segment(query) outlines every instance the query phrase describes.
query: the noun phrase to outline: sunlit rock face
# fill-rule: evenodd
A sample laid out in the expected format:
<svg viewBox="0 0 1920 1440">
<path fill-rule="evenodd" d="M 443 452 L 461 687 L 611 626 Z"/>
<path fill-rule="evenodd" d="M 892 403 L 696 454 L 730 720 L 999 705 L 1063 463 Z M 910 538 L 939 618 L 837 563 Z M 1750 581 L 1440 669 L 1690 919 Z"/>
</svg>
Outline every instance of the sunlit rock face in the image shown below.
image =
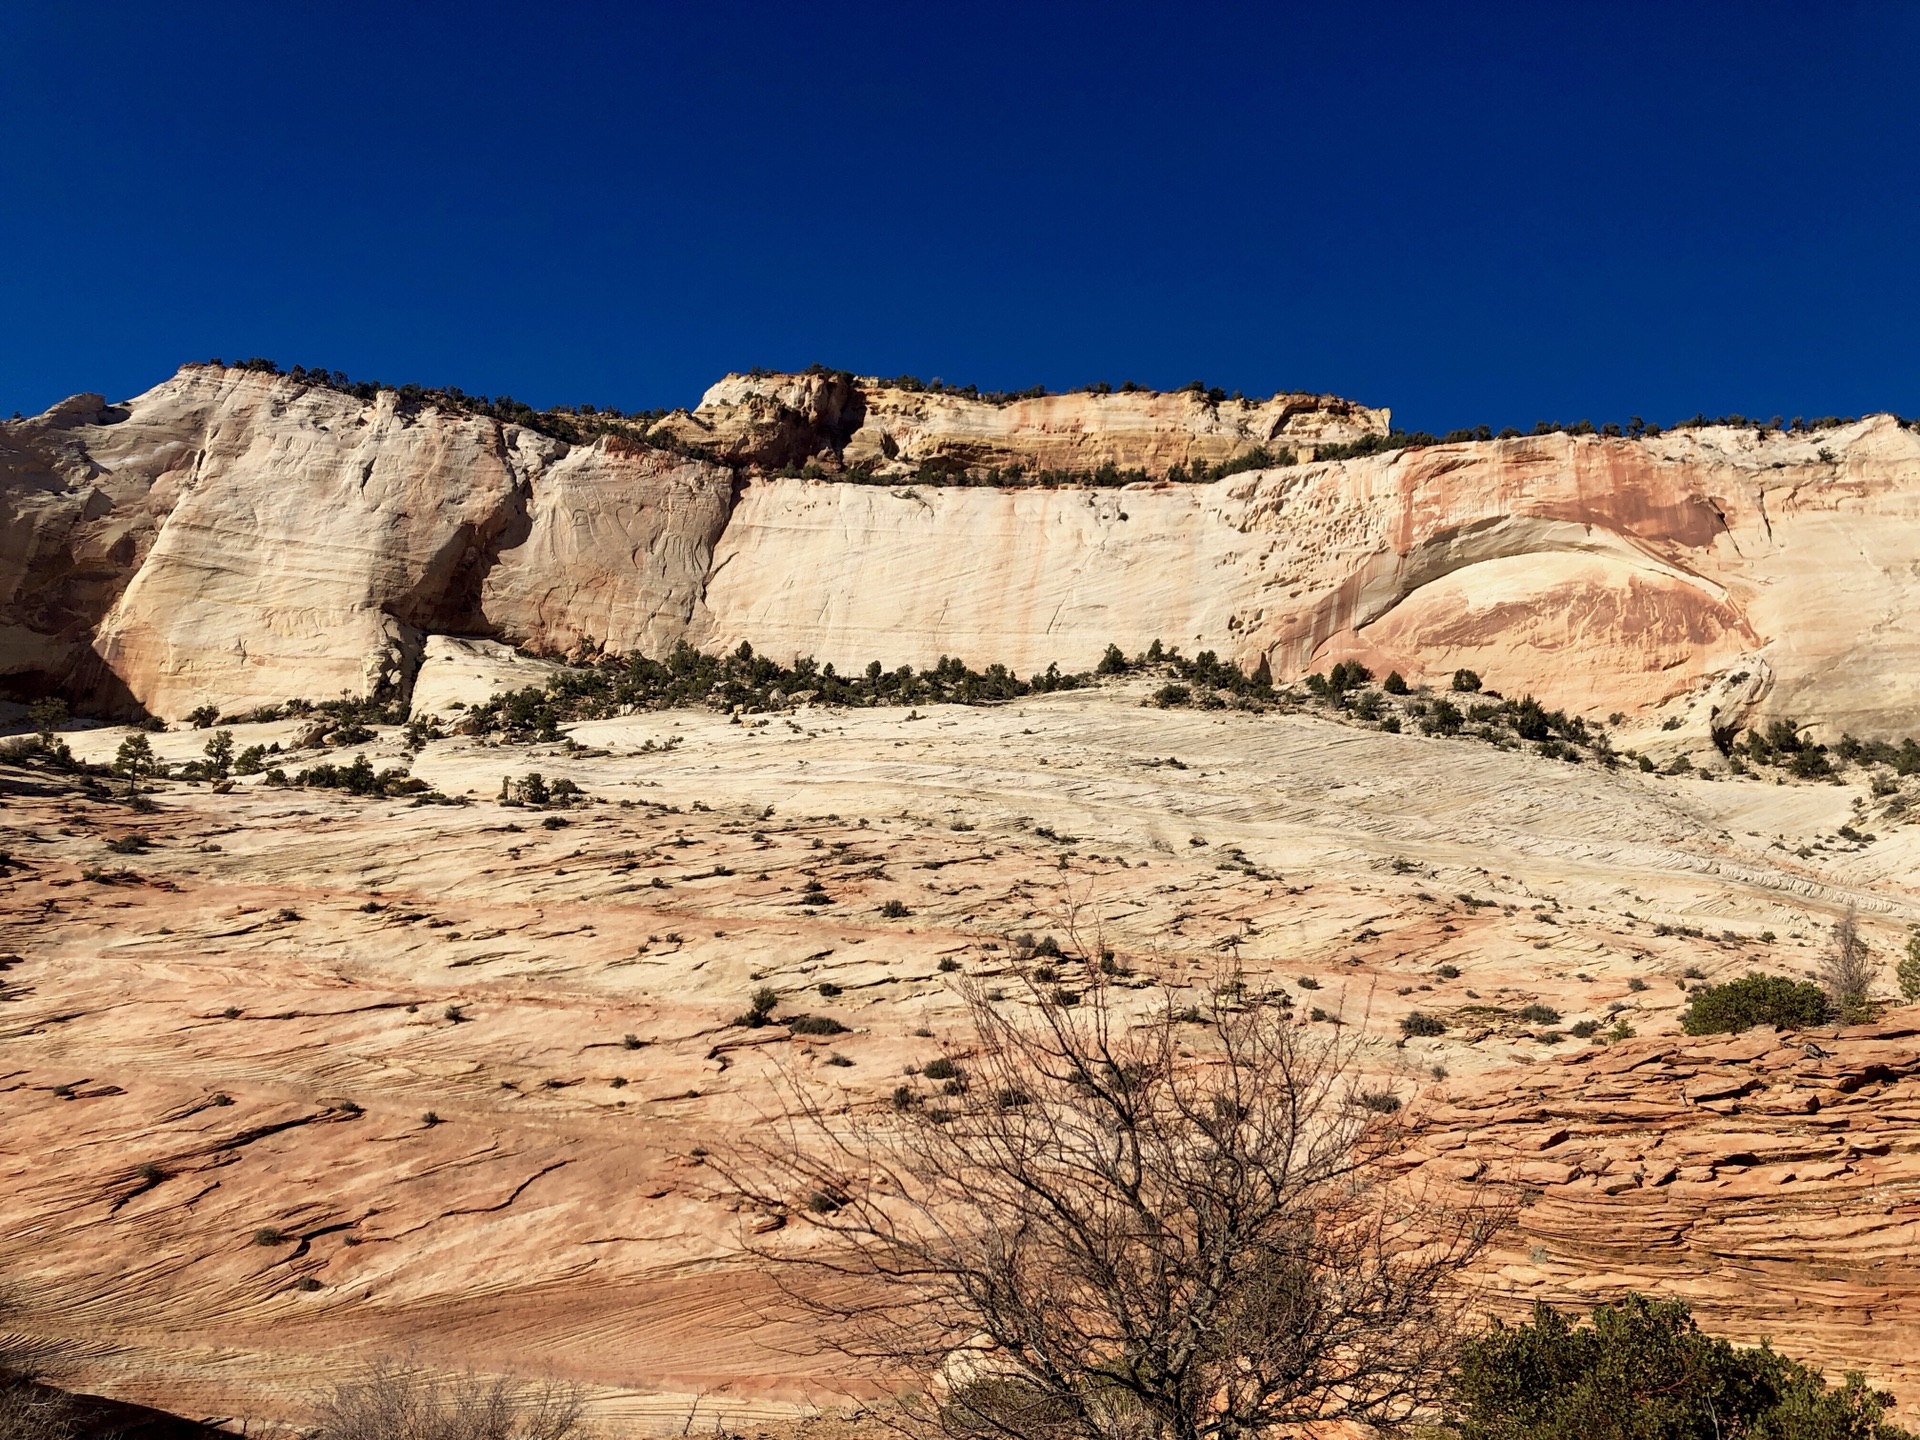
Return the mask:
<svg viewBox="0 0 1920 1440">
<path fill-rule="evenodd" d="M 572 445 L 525 427 L 381 392 L 372 401 L 291 379 L 205 365 L 119 406 L 81 395 L 34 419 L 0 425 L 0 673 L 16 699 L 56 690 L 95 708 L 176 716 L 204 703 L 230 710 L 296 697 L 409 692 L 428 636 L 480 637 L 545 656 L 750 644 L 845 666 L 929 664 L 944 654 L 1031 670 L 1090 666 L 1110 644 L 1208 649 L 1283 681 L 1348 657 L 1419 681 L 1474 669 L 1489 688 L 1702 735 L 1779 713 L 1864 735 L 1905 734 L 1920 709 L 1920 436 L 1885 415 L 1809 436 L 1711 427 L 1640 440 L 1564 434 L 1429 446 L 1346 460 L 1311 460 L 1314 451 L 1386 431 L 1388 414 L 1327 396 L 1285 395 L 1261 402 L 1133 391 L 993 401 L 832 375 L 732 376 L 649 430 Z M 1295 460 L 1199 483 L 1191 475 L 1261 458 Z M 1105 467 L 1149 480 L 1096 486 L 1079 479 Z"/>
</svg>

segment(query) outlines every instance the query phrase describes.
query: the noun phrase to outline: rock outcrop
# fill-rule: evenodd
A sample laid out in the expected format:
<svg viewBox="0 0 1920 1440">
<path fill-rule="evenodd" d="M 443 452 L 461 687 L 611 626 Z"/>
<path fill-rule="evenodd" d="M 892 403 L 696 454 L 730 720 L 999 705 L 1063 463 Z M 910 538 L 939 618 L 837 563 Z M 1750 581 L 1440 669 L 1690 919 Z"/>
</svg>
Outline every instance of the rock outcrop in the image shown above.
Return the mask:
<svg viewBox="0 0 1920 1440">
<path fill-rule="evenodd" d="M 1871 1025 L 1786 1035 L 1766 1026 L 1737 1036 L 1659 1037 L 1576 1051 L 1561 1062 L 1477 1077 L 1474 1090 L 1438 1107 L 1410 1161 L 1417 1174 L 1442 1187 L 1489 1180 L 1515 1185 L 1522 1202 L 1506 1253 L 1490 1282 L 1520 1308 L 1536 1299 L 1576 1307 L 1631 1289 L 1687 1297 L 1707 1328 L 1751 1342 L 1791 1332 L 1796 1354 L 1832 1368 L 1864 1365 L 1908 1396 L 1920 1374 L 1908 1339 L 1920 1323 L 1920 1033 L 1920 1012 L 1906 1009 Z"/>
<path fill-rule="evenodd" d="M 684 443 L 710 447 L 731 458 L 779 468 L 819 457 L 829 464 L 891 478 L 911 477 L 926 469 L 977 474 L 990 471 L 1086 475 L 1106 467 L 1162 479 L 1172 467 L 1219 466 L 1261 450 L 1311 455 L 1315 446 L 1388 434 L 1390 414 L 1330 395 L 1282 393 L 1263 401 L 1213 397 L 1201 392 L 1092 391 L 991 400 L 947 390 L 911 389 L 834 374 L 729 376 L 708 390 L 696 410 L 671 415 L 660 428 Z"/>
<path fill-rule="evenodd" d="M 1247 471 L 1204 483 L 934 485 L 926 477 L 1185 470 L 1383 433 L 1387 414 L 1323 396 L 1285 395 L 1257 404 L 1193 394 L 1087 393 L 993 402 L 824 374 L 727 378 L 695 409 L 576 444 L 469 409 L 381 392 L 370 399 L 287 377 L 196 365 L 124 406 L 86 395 L 0 430 L 0 675 L 16 699 L 56 689 L 96 708 L 177 716 L 202 703 L 232 711 L 285 698 L 408 691 L 427 635 L 479 636 L 547 655 L 739 644 L 851 666 L 931 663 L 943 653 L 1028 670 L 1088 667 L 1111 641 L 1132 652 L 1156 639 L 1291 678 L 1347 657 L 1418 680 L 1472 668 L 1494 688 L 1604 715 L 1618 710 L 1696 741 L 1777 714 L 1880 737 L 1912 731 L 1920 693 L 1920 434 L 1885 415 L 1812 434 L 1705 426 L 1642 439 L 1560 434 L 1424 446 Z"/>
</svg>

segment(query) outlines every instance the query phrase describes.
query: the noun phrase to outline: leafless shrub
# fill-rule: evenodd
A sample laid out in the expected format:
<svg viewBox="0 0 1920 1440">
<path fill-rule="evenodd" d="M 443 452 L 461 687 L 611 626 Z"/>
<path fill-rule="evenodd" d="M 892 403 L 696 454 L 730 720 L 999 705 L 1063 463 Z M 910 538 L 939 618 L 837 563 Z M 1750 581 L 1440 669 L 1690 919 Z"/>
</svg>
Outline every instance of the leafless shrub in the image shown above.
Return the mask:
<svg viewBox="0 0 1920 1440">
<path fill-rule="evenodd" d="M 1467 1293 L 1461 1275 L 1505 1220 L 1504 1208 L 1409 1193 L 1384 1164 L 1402 1143 L 1398 1118 L 1366 1104 L 1355 1066 L 1360 1040 L 1306 1033 L 1280 1008 L 1245 1001 L 1236 975 L 1217 983 L 1197 1029 L 1166 1000 L 1131 1024 L 1108 987 L 1096 983 L 1075 1007 L 1061 1007 L 1030 981 L 1024 1007 L 997 1006 L 977 984 L 962 984 L 974 1032 L 963 1097 L 831 1112 L 824 1095 L 793 1079 L 787 1113 L 722 1167 L 744 1202 L 800 1224 L 755 1242 L 825 1346 L 910 1381 L 901 1418 L 916 1429 L 979 1440 L 1230 1440 L 1329 1422 L 1391 1425 L 1417 1414 L 1438 1396 L 1463 1326 Z"/>
<path fill-rule="evenodd" d="M 555 1382 L 537 1383 L 510 1377 L 441 1379 L 414 1363 L 382 1362 L 364 1379 L 340 1384 L 318 1407 L 317 1422 L 307 1433 L 307 1440 L 580 1440 L 582 1400 L 576 1388 Z"/>
<path fill-rule="evenodd" d="M 24 1381 L 11 1383 L 0 1379 L 0 1435 L 10 1440 L 67 1440 L 74 1435 L 74 1405 L 70 1397 L 62 1392 Z"/>
<path fill-rule="evenodd" d="M 0 1436 L 10 1440 L 66 1440 L 74 1434 L 75 1407 L 69 1395 L 38 1383 L 56 1368 L 57 1348 L 13 1330 L 10 1326 L 21 1306 L 15 1293 L 0 1290 Z"/>
<path fill-rule="evenodd" d="M 1856 911 L 1851 906 L 1832 929 L 1829 949 L 1822 962 L 1821 981 L 1839 1018 L 1850 1023 L 1869 1018 L 1871 1013 L 1870 993 L 1877 969 L 1867 945 L 1859 933 Z"/>
</svg>

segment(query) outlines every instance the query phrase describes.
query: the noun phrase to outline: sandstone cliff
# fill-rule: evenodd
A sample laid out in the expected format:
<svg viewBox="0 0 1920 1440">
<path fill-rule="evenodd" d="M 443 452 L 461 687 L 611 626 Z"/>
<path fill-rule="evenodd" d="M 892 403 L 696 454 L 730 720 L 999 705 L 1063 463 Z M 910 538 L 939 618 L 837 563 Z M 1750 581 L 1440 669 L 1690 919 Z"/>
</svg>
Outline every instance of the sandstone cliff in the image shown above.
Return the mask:
<svg viewBox="0 0 1920 1440">
<path fill-rule="evenodd" d="M 195 365 L 123 406 L 86 395 L 0 430 L 0 675 L 15 698 L 58 688 L 91 705 L 177 716 L 204 702 L 232 710 L 294 696 L 407 691 L 426 635 L 480 635 L 543 653 L 751 644 L 849 665 L 929 663 L 943 653 L 1030 670 L 1091 665 L 1110 641 L 1134 651 L 1157 639 L 1294 676 L 1349 656 L 1421 680 L 1472 667 L 1493 687 L 1587 710 L 1680 722 L 1692 737 L 1782 712 L 1868 735 L 1908 732 L 1920 698 L 1920 436 L 1885 415 L 1813 435 L 1704 427 L 1641 440 L 1565 434 L 1429 446 L 1245 472 L 1207 483 L 1005 487 L 914 483 L 927 470 L 1164 471 L 1383 432 L 1387 414 L 1326 397 L 1285 395 L 1257 405 L 1190 394 L 1076 394 L 998 403 L 820 375 L 727 378 L 697 408 L 580 445 L 449 405 L 355 396 L 284 377 Z M 780 477 L 800 464 L 854 479 Z"/>
<path fill-rule="evenodd" d="M 697 409 L 670 416 L 660 428 L 683 442 L 716 447 L 727 455 L 777 467 L 812 459 L 892 477 L 912 476 L 925 467 L 977 473 L 995 470 L 1083 474 L 1108 466 L 1160 478 L 1173 466 L 1218 465 L 1261 449 L 1311 454 L 1314 446 L 1388 434 L 1390 414 L 1326 394 L 1282 393 L 1263 401 L 1212 398 L 1200 392 L 1090 391 L 991 401 L 949 391 L 913 390 L 834 375 L 771 376 L 731 375 L 708 390 Z"/>
</svg>

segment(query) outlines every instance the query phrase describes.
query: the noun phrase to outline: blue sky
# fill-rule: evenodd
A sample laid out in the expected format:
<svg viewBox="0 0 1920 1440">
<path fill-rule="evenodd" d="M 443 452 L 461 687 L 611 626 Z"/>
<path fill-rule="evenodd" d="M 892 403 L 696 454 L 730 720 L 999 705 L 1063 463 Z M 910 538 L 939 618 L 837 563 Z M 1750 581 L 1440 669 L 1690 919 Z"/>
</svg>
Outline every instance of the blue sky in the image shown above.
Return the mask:
<svg viewBox="0 0 1920 1440">
<path fill-rule="evenodd" d="M 74 390 L 137 393 L 188 359 L 252 355 L 557 404 L 686 405 L 726 369 L 822 363 L 1006 388 L 1100 381 L 1329 390 L 1392 408 L 1409 428 L 1709 414 L 1920 412 L 1920 4 L 1853 4 L 872 5 L 62 5 L 0 2 L 0 414 L 36 410 Z"/>
</svg>

